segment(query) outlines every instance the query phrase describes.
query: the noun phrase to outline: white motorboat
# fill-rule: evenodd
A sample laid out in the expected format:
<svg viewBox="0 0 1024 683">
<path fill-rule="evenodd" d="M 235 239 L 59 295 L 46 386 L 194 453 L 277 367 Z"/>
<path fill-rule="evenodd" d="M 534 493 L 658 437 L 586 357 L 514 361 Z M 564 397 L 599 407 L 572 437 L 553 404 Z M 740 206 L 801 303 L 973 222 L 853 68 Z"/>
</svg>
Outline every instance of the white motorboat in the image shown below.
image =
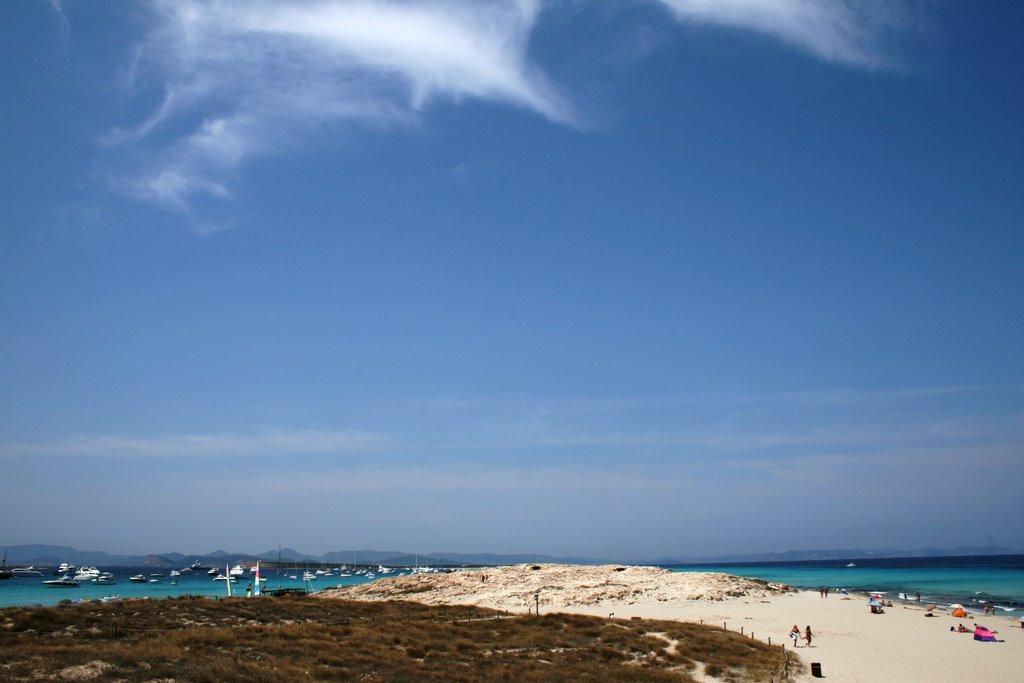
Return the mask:
<svg viewBox="0 0 1024 683">
<path fill-rule="evenodd" d="M 45 581 L 42 581 L 43 585 L 54 587 L 80 587 L 80 582 L 70 578 L 65 574 L 59 578 Z"/>
<path fill-rule="evenodd" d="M 100 570 L 95 567 L 82 566 L 84 567 L 79 568 L 75 575 L 74 579 L 78 581 L 91 581 L 100 575 Z"/>
<path fill-rule="evenodd" d="M 855 563 L 851 562 L 846 565 L 847 569 L 848 568 L 856 567 L 857 565 Z"/>
<path fill-rule="evenodd" d="M 21 568 L 14 568 L 10 570 L 10 571 L 14 577 L 31 576 L 43 576 L 42 572 L 36 569 L 32 566 Z"/>
<path fill-rule="evenodd" d="M 246 572 L 245 567 L 239 563 L 230 569 L 229 575 L 234 576 L 241 576 Z"/>
<path fill-rule="evenodd" d="M 316 574 L 308 571 L 306 571 L 303 576 L 303 580 L 306 581 L 311 581 L 316 580 L 317 577 Z"/>
<path fill-rule="evenodd" d="M 229 581 L 237 584 L 238 578 L 235 576 L 228 576 L 221 574 L 219 574 L 213 578 L 214 581 Z"/>
<path fill-rule="evenodd" d="M 137 574 L 130 577 L 128 581 L 140 583 L 144 583 L 148 582 L 148 578 L 142 574 Z"/>
<path fill-rule="evenodd" d="M 55 571 L 55 575 L 64 575 L 69 574 L 77 569 L 76 565 L 72 564 L 73 563 L 62 562 Z"/>
<path fill-rule="evenodd" d="M 110 572 L 101 572 L 98 576 L 92 579 L 92 583 L 109 585 L 114 583 L 114 575 Z"/>
<path fill-rule="evenodd" d="M 210 568 L 207 572 L 207 574 L 213 576 L 219 574 L 218 570 L 215 568 Z"/>
<path fill-rule="evenodd" d="M 180 576 L 182 572 L 178 570 L 171 570 L 170 572 L 170 576 L 172 577 L 176 577 Z"/>
</svg>

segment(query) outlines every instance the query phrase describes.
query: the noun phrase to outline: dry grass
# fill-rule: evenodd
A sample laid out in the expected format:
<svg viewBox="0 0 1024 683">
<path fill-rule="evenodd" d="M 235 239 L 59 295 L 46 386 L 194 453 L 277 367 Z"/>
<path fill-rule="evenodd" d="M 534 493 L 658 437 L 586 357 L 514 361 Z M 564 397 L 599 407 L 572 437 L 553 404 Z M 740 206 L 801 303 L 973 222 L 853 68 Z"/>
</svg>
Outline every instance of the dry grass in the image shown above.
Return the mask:
<svg viewBox="0 0 1024 683">
<path fill-rule="evenodd" d="M 298 598 L 230 599 L 182 598 L 36 608 L 0 609 L 0 679 L 7 681 L 48 679 L 106 681 L 275 681 L 295 679 L 382 681 L 574 680 L 597 681 L 693 681 L 689 671 L 724 681 L 763 681 L 782 670 L 783 650 L 720 629 L 677 622 L 634 620 L 620 622 L 575 615 L 513 616 L 470 606 L 434 607 L 405 602 L 368 603 Z"/>
</svg>

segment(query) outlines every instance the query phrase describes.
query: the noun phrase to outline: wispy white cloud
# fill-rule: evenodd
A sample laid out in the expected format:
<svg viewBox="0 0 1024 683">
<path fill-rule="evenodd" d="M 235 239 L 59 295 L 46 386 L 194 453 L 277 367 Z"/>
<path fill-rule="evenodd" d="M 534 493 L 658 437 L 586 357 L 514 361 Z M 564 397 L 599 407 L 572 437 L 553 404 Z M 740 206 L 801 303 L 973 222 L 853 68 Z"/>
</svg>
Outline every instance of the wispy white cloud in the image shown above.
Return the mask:
<svg viewBox="0 0 1024 683">
<path fill-rule="evenodd" d="M 573 121 L 572 109 L 528 58 L 528 41 L 541 7 L 537 0 L 320 1 L 154 0 L 154 29 L 133 56 L 124 84 L 141 92 L 156 86 L 163 96 L 139 124 L 113 130 L 101 139 L 109 145 L 127 145 L 146 168 L 120 183 L 120 187 L 140 197 L 185 210 L 199 196 L 230 200 L 232 173 L 252 157 L 299 143 L 316 124 L 342 122 L 366 125 L 401 125 L 413 120 L 418 112 L 436 101 L 485 100 L 519 107 L 560 123 Z"/>
<path fill-rule="evenodd" d="M 71 34 L 71 27 L 63 6 L 62 0 L 46 0 L 46 2 L 57 21 L 60 28 L 60 35 L 62 39 L 69 39 Z"/>
<path fill-rule="evenodd" d="M 0 444 L 0 457 L 22 457 L 45 456 L 145 458 L 279 455 L 363 453 L 382 441 L 381 437 L 369 433 L 325 430 L 268 430 L 253 434 L 167 434 L 138 437 L 122 435 L 84 435 L 49 442 Z"/>
<path fill-rule="evenodd" d="M 451 453 L 546 452 L 560 458 L 577 452 L 605 458 L 614 453 L 647 454 L 651 460 L 672 457 L 696 458 L 739 457 L 746 453 L 770 454 L 772 458 L 818 451 L 857 453 L 879 452 L 898 446 L 931 446 L 971 443 L 1020 442 L 1024 437 L 1024 427 L 1019 406 L 1019 386 L 924 386 L 871 390 L 849 388 L 756 395 L 723 396 L 531 399 L 476 401 L 450 398 L 425 402 L 391 412 L 396 415 L 422 412 L 430 418 L 422 425 L 404 425 L 398 438 L 415 438 L 418 450 Z M 1000 401 L 1004 409 L 995 412 L 977 407 Z"/>
<path fill-rule="evenodd" d="M 903 0 L 880 1 L 874 0 L 655 0 L 669 9 L 679 21 L 720 25 L 759 32 L 789 43 L 826 60 L 863 67 L 874 68 L 891 65 L 884 43 L 891 30 L 905 23 L 906 14 Z"/>
</svg>

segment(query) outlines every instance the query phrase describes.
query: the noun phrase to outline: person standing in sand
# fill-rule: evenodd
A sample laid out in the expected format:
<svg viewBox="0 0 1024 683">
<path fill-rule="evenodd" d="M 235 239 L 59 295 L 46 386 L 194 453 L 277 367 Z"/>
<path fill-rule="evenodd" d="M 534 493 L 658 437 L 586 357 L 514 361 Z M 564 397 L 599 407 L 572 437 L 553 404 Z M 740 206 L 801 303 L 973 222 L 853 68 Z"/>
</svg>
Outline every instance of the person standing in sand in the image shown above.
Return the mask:
<svg viewBox="0 0 1024 683">
<path fill-rule="evenodd" d="M 790 632 L 789 636 L 792 639 L 794 648 L 798 647 L 798 643 L 800 636 L 800 631 L 797 625 L 794 625 Z"/>
<path fill-rule="evenodd" d="M 807 625 L 805 631 L 806 647 L 811 647 L 812 639 L 812 634 L 811 627 Z"/>
</svg>

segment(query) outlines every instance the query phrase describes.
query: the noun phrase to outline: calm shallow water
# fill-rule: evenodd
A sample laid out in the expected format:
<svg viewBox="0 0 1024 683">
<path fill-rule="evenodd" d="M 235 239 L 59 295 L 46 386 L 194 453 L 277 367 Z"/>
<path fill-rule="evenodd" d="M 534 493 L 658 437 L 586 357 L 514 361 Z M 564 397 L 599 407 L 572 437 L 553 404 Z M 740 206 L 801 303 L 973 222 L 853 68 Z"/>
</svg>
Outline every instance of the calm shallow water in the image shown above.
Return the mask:
<svg viewBox="0 0 1024 683">
<path fill-rule="evenodd" d="M 53 569 L 42 569 L 44 577 L 21 577 L 0 581 L 0 606 L 29 605 L 53 605 L 65 599 L 75 600 L 97 600 L 107 596 L 118 596 L 122 598 L 162 598 L 186 595 L 227 596 L 227 588 L 224 581 L 213 581 L 205 572 L 185 574 L 179 577 L 169 577 L 170 569 L 149 567 L 99 567 L 115 574 L 115 583 L 107 585 L 82 582 L 79 588 L 43 586 L 42 581 L 53 579 Z M 269 580 L 263 586 L 264 590 L 278 588 L 301 588 L 305 585 L 302 579 L 303 569 L 295 570 L 261 570 L 261 576 Z M 358 585 L 372 580 L 360 575 L 349 577 L 320 577 L 308 583 L 309 590 L 314 591 L 342 585 Z M 130 576 L 138 574 L 148 575 L 153 572 L 165 573 L 156 583 L 137 583 L 129 581 Z M 253 579 L 247 574 L 231 585 L 232 595 L 245 595 L 245 588 Z M 297 580 L 288 579 L 291 575 L 298 576 Z"/>
<path fill-rule="evenodd" d="M 919 591 L 923 601 L 943 604 L 958 603 L 980 612 L 985 601 L 993 601 L 997 606 L 999 614 L 1019 617 L 1024 615 L 1024 555 L 930 558 L 865 559 L 830 561 L 667 566 L 674 571 L 717 571 L 787 584 L 795 587 L 816 589 L 827 586 L 834 589 L 844 588 L 852 592 L 881 592 L 888 600 L 898 601 L 900 592 L 914 596 Z M 857 567 L 845 567 L 851 560 Z"/>
<path fill-rule="evenodd" d="M 989 557 L 854 559 L 857 567 L 845 567 L 849 560 L 769 563 L 736 563 L 709 565 L 674 565 L 665 567 L 674 571 L 717 571 L 787 584 L 795 587 L 816 589 L 824 586 L 856 592 L 879 592 L 896 603 L 900 593 L 922 593 L 922 601 L 942 604 L 959 603 L 979 613 L 985 601 L 995 602 L 1001 615 L 1024 617 L 1024 555 Z M 52 578 L 52 570 L 44 570 L 44 577 L 21 577 L 0 582 L 0 606 L 25 605 L 52 605 L 64 600 L 97 600 L 107 596 L 161 598 L 188 595 L 225 596 L 227 592 L 224 581 L 215 581 L 205 573 L 186 574 L 172 579 L 170 575 L 158 579 L 160 583 L 132 583 L 129 576 L 159 571 L 168 574 L 170 570 L 150 567 L 100 567 L 115 574 L 114 585 L 83 584 L 77 588 L 46 587 L 41 582 Z M 261 575 L 269 580 L 263 589 L 303 587 L 302 570 L 264 570 Z M 360 575 L 349 577 L 320 577 L 307 585 L 313 591 L 341 585 L 357 585 L 373 580 Z M 231 586 L 233 594 L 243 594 L 251 578 L 247 574 Z M 288 579 L 297 574 L 298 580 Z"/>
</svg>

